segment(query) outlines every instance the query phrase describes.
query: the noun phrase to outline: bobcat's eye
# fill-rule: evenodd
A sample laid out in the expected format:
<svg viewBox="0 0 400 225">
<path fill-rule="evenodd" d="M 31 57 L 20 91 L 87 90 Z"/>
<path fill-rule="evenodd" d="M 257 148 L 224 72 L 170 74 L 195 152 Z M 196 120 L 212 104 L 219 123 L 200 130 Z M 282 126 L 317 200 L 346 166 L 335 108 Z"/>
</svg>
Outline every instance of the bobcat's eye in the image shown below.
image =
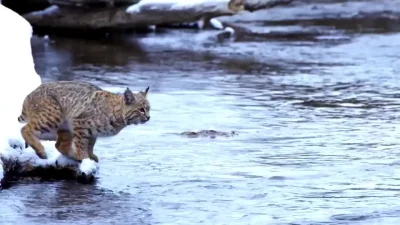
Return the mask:
<svg viewBox="0 0 400 225">
<path fill-rule="evenodd" d="M 142 113 L 145 113 L 145 109 L 143 108 L 142 108 L 138 110 Z"/>
</svg>

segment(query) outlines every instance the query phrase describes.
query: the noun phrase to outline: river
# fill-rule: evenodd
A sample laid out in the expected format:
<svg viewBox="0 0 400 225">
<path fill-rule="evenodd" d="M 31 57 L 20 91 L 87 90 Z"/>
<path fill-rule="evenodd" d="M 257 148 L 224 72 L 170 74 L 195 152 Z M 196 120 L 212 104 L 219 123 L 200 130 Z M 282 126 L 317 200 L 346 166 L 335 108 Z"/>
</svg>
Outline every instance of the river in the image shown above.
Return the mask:
<svg viewBox="0 0 400 225">
<path fill-rule="evenodd" d="M 128 86 L 133 90 L 140 90 L 150 86 L 151 119 L 148 123 L 123 130 L 118 136 L 98 140 L 95 150 L 100 159 L 99 179 L 95 184 L 85 185 L 72 181 L 46 182 L 22 181 L 1 192 L 0 224 L 138 224 L 230 224 L 312 225 L 321 224 L 375 224 L 396 225 L 400 223 L 400 207 L 397 203 L 400 196 L 399 153 L 400 149 L 399 116 L 400 108 L 399 13 L 395 11 L 398 1 L 361 1 L 314 5 L 272 9 L 269 13 L 257 12 L 251 15 L 231 18 L 238 25 L 246 27 L 246 31 L 239 32 L 235 40 L 214 38 L 217 31 L 161 30 L 154 34 L 105 40 L 33 37 L 32 46 L 37 71 L 45 81 L 56 80 L 79 80 L 92 82 L 113 91 L 121 91 Z M 239 133 L 235 137 L 189 138 L 178 134 L 182 132 L 209 129 Z"/>
</svg>

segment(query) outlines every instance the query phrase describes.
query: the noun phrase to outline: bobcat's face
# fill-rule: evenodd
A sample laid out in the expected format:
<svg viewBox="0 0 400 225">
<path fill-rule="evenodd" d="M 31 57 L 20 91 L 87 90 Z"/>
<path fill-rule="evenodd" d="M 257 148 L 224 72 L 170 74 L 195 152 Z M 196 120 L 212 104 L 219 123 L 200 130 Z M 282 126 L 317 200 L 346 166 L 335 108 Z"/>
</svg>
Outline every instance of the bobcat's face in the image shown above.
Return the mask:
<svg viewBox="0 0 400 225">
<path fill-rule="evenodd" d="M 124 107 L 123 111 L 124 119 L 125 120 L 127 125 L 135 124 L 133 125 L 143 124 L 150 120 L 150 105 L 147 99 L 147 95 L 149 88 L 149 87 L 144 91 L 140 91 L 139 93 L 133 94 L 128 87 L 123 94 L 124 102 Z"/>
</svg>

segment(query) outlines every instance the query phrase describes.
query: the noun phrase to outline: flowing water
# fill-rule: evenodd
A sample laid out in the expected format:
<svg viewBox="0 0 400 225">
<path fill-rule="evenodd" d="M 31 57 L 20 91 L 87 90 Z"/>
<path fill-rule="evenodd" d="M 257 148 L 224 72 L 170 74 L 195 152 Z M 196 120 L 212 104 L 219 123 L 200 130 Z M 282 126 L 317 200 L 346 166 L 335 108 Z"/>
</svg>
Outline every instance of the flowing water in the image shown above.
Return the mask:
<svg viewBox="0 0 400 225">
<path fill-rule="evenodd" d="M 231 18 L 238 26 L 245 27 L 234 40 L 214 38 L 216 31 L 165 31 L 134 38 L 121 38 L 109 40 L 81 40 L 69 38 L 33 38 L 32 43 L 37 72 L 42 75 L 43 80 L 74 80 L 89 81 L 114 91 L 121 91 L 128 86 L 135 91 L 150 86 L 151 121 L 146 124 L 125 129 L 118 136 L 99 140 L 95 150 L 100 159 L 100 173 L 98 182 L 91 185 L 83 185 L 73 181 L 57 182 L 20 182 L 8 189 L 1 191 L 0 224 L 186 224 L 308 224 L 400 224 L 400 218 L 400 161 L 397 156 L 400 151 L 399 115 L 400 109 L 399 13 L 394 10 L 400 1 L 374 1 L 341 3 L 273 9 L 269 12 Z M 178 135 L 183 131 L 209 130 L 237 131 L 237 136 L 211 139 L 206 137 L 190 138 Z"/>
</svg>

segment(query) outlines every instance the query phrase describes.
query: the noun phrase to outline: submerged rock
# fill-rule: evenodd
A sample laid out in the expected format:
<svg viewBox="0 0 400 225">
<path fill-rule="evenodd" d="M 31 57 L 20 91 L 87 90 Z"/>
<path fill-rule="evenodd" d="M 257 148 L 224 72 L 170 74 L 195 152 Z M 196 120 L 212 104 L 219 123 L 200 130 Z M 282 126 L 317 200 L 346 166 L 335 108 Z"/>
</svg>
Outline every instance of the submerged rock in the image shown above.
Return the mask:
<svg viewBox="0 0 400 225">
<path fill-rule="evenodd" d="M 239 134 L 236 134 L 238 133 L 234 131 L 228 132 L 218 131 L 212 130 L 203 130 L 199 131 L 188 131 L 180 133 L 181 136 L 185 136 L 191 138 L 204 137 L 208 137 L 213 139 L 217 137 L 217 136 L 226 137 L 231 137 Z"/>
</svg>

